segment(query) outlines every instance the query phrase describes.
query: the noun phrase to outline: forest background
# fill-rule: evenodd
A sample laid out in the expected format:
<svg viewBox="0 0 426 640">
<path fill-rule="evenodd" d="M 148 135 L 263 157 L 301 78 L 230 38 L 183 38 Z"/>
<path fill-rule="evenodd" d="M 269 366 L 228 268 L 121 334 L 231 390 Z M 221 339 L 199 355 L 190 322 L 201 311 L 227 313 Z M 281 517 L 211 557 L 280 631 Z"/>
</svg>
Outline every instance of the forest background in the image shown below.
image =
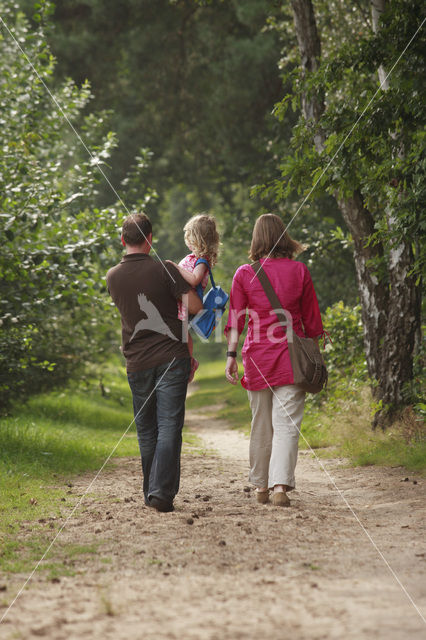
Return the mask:
<svg viewBox="0 0 426 640">
<path fill-rule="evenodd" d="M 203 210 L 217 217 L 223 243 L 215 278 L 228 290 L 236 267 L 245 262 L 255 217 L 267 211 L 277 212 L 290 227 L 291 234 L 308 247 L 299 258 L 308 264 L 332 343 L 326 346 L 333 393 L 340 384 L 371 386 L 374 395 L 368 400 L 377 425 L 408 416 L 414 437 L 423 438 L 419 425 L 426 408 L 422 398 L 421 290 L 424 256 L 422 204 L 425 200 L 424 101 L 424 4 L 416 0 L 380 2 L 371 13 L 371 2 L 238 0 L 213 1 L 177 0 L 70 0 L 64 3 L 1 0 L 1 10 L 1 214 L 0 400 L 4 411 L 11 412 L 17 400 L 78 379 L 119 351 L 118 317 L 106 293 L 104 274 L 121 257 L 120 222 L 127 213 L 145 211 L 154 223 L 154 247 L 160 257 L 178 260 L 186 254 L 182 230 L 187 218 Z M 206 359 L 223 356 L 225 344 L 196 345 Z"/>
</svg>

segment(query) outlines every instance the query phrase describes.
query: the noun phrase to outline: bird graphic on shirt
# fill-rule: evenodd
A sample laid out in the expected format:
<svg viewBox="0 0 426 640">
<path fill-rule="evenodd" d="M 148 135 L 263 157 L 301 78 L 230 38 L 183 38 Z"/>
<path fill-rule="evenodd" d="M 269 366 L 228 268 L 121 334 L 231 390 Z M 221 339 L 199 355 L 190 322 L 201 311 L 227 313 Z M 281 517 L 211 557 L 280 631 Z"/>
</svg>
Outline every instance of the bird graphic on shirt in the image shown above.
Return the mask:
<svg viewBox="0 0 426 640">
<path fill-rule="evenodd" d="M 142 294 L 138 294 L 138 301 L 140 309 L 147 317 L 138 321 L 135 326 L 134 331 L 130 339 L 131 342 L 135 336 L 139 331 L 148 330 L 163 334 L 176 341 L 179 340 L 173 334 L 168 326 L 162 318 L 159 312 L 153 303 L 147 299 L 146 295 Z"/>
</svg>

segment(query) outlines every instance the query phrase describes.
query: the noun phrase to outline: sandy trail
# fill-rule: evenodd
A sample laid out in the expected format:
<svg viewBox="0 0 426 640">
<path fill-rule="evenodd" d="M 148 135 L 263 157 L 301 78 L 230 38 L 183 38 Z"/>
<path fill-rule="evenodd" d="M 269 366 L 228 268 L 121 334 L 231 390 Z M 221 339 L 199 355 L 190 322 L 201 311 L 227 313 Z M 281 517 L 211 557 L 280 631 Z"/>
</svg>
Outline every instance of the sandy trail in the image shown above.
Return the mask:
<svg viewBox="0 0 426 640">
<path fill-rule="evenodd" d="M 61 535 L 61 542 L 98 543 L 97 553 L 68 559 L 76 575 L 61 577 L 58 582 L 49 581 L 43 572 L 38 572 L 0 626 L 0 638 L 95 639 L 123 639 L 254 640 L 371 638 L 393 640 L 425 638 L 426 625 L 311 453 L 300 453 L 297 471 L 298 488 L 292 494 L 292 508 L 282 509 L 257 504 L 247 484 L 248 438 L 208 415 L 193 411 L 187 414 L 187 426 L 202 438 L 207 454 L 186 446 L 182 460 L 182 482 L 174 514 L 160 514 L 144 506 L 140 490 L 140 464 L 138 459 L 118 459 L 116 468 L 103 473 Z M 325 460 L 325 466 L 424 617 L 426 609 L 425 481 L 407 474 L 403 469 L 345 468 L 342 460 Z M 0 612 L 0 616 L 26 576 L 13 575 L 0 578 L 8 586 Z M 82 494 L 92 478 L 88 475 L 78 479 L 71 490 L 77 496 Z"/>
</svg>

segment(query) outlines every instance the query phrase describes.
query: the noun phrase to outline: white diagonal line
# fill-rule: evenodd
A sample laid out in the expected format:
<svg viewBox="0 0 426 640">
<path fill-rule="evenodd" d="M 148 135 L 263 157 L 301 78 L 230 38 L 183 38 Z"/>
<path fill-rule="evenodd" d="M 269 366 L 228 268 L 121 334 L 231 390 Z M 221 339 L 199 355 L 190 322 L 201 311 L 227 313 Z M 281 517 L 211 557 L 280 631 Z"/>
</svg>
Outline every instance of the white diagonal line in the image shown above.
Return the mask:
<svg viewBox="0 0 426 640">
<path fill-rule="evenodd" d="M 39 80 L 49 95 L 51 99 L 87 153 L 93 161 L 93 163 L 101 174 L 127 213 L 129 215 L 135 218 L 135 214 L 131 213 L 105 173 L 97 160 L 69 119 L 62 107 L 34 66 L 26 53 L 9 28 L 4 20 L 0 15 L 0 20 L 19 50 L 30 66 L 33 72 Z M 160 261 L 171 279 L 175 284 L 175 280 L 169 271 L 167 267 L 160 257 L 155 248 L 151 246 L 153 251 Z M 135 223 L 145 240 L 146 242 L 148 240 L 135 219 Z"/>
<path fill-rule="evenodd" d="M 315 182 L 311 189 L 300 205 L 283 232 L 267 255 L 267 260 L 294 220 L 308 199 L 315 189 L 317 185 L 344 145 L 355 129 L 375 98 L 381 90 L 407 50 L 415 38 L 425 22 L 426 18 L 424 18 L 422 22 L 401 53 L 398 58 L 389 71 L 372 97 L 355 122 L 351 129 L 342 142 Z M 252 277 L 251 284 L 253 281 L 255 276 Z"/>
<path fill-rule="evenodd" d="M 73 515 L 101 473 L 115 451 L 127 433 L 139 414 L 145 406 L 172 365 L 177 358 L 173 358 L 165 371 L 133 419 L 119 439 L 102 465 L 74 507 L 41 557 L 34 567 L 15 597 L 2 616 L 0 620 L 0 624 L 3 622 L 12 607 L 18 599 L 40 565 L 47 555 Z"/>
<path fill-rule="evenodd" d="M 315 457 L 322 469 L 326 474 L 338 493 L 342 499 L 377 552 L 407 597 L 410 602 L 417 612 L 426 626 L 426 620 L 419 608 L 417 606 L 398 576 L 389 563 L 368 531 L 362 523 L 360 519 L 342 492 L 338 487 L 334 479 L 330 474 L 322 462 L 316 454 L 305 437 L 295 423 L 285 407 L 273 389 L 270 385 L 252 357 L 250 356 L 252 362 L 275 397 L 305 442 L 311 452 Z"/>
</svg>

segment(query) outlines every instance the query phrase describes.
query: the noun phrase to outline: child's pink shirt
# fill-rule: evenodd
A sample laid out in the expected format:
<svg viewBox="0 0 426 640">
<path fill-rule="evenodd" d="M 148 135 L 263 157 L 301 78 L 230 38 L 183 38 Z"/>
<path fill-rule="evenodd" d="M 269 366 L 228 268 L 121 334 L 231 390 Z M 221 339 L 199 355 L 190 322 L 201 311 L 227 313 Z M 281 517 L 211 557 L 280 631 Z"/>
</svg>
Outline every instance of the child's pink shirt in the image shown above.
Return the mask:
<svg viewBox="0 0 426 640">
<path fill-rule="evenodd" d="M 199 258 L 192 253 L 186 256 L 179 262 L 179 266 L 183 267 L 186 270 L 191 273 L 194 271 L 196 262 Z M 182 302 L 178 302 L 178 318 L 183 321 L 187 318 L 187 310 L 185 306 Z M 202 279 L 201 284 L 204 291 L 208 283 L 209 279 L 209 273 L 207 269 L 206 272 Z"/>
</svg>

